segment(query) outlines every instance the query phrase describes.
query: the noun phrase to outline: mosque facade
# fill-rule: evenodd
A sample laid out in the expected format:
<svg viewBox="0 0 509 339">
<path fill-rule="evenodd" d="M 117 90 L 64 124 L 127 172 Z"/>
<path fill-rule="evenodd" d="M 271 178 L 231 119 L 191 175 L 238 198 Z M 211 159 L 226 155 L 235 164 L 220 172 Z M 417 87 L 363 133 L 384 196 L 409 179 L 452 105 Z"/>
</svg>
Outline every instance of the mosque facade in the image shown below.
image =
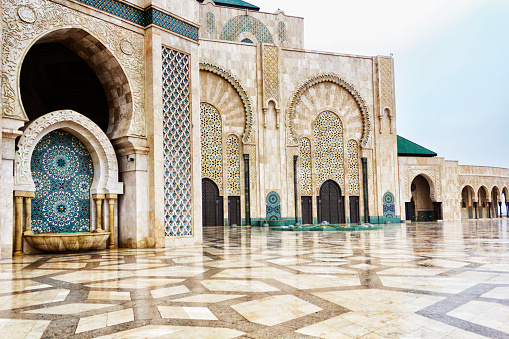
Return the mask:
<svg viewBox="0 0 509 339">
<path fill-rule="evenodd" d="M 459 165 L 397 135 L 393 58 L 386 56 L 361 56 L 304 50 L 303 18 L 286 15 L 283 11 L 264 13 L 255 6 L 240 0 L 2 0 L 1 106 L 2 150 L 0 251 L 2 257 L 45 250 L 67 250 L 102 247 L 115 248 L 171 247 L 200 244 L 203 226 L 250 226 L 308 224 L 327 222 L 337 224 L 379 224 L 412 221 L 450 220 L 503 217 L 508 212 L 509 169 Z"/>
</svg>

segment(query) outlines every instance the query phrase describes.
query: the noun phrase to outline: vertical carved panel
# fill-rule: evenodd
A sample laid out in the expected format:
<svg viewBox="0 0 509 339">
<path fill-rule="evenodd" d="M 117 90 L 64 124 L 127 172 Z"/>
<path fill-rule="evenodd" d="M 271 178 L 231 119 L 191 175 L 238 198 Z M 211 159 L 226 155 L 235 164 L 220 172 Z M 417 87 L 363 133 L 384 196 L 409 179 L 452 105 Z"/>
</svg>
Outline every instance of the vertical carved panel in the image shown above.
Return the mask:
<svg viewBox="0 0 509 339">
<path fill-rule="evenodd" d="M 212 106 L 203 102 L 200 106 L 201 110 L 200 115 L 201 151 L 202 167 L 202 178 L 208 178 L 215 182 L 219 189 L 219 195 L 223 196 L 223 179 L 222 175 L 223 171 L 222 160 L 222 143 L 221 120 L 220 113 Z"/>
<path fill-rule="evenodd" d="M 299 140 L 300 166 L 300 194 L 303 196 L 312 196 L 312 186 L 311 163 L 311 144 L 308 138 L 303 138 Z"/>
<path fill-rule="evenodd" d="M 189 55 L 164 47 L 162 51 L 163 115 L 163 130 L 164 184 L 164 210 L 165 236 L 183 236 L 192 235 L 191 218 L 191 159 L 190 120 L 190 59 Z"/>
<path fill-rule="evenodd" d="M 392 121 L 394 109 L 393 88 L 393 82 L 392 59 L 385 57 L 379 59 L 379 67 L 380 89 L 380 104 L 381 104 L 379 116 L 380 133 L 383 133 L 383 130 L 387 128 L 384 125 L 388 126 L 389 133 L 392 133 Z"/>
<path fill-rule="evenodd" d="M 392 72 L 392 62 L 390 58 L 380 58 L 380 77 L 381 95 L 381 99 L 382 109 L 385 107 L 389 107 L 392 111 L 393 105 L 393 92 L 392 77 L 393 79 Z"/>
<path fill-rule="evenodd" d="M 234 135 L 230 135 L 227 139 L 227 157 L 228 167 L 227 171 L 228 175 L 228 196 L 240 196 L 240 163 L 239 142 L 239 138 Z"/>
<path fill-rule="evenodd" d="M 320 114 L 316 120 L 314 128 L 315 158 L 316 187 L 318 196 L 319 189 L 323 182 L 330 179 L 338 183 L 343 193 L 345 188 L 344 179 L 343 156 L 344 152 L 343 145 L 343 129 L 341 121 L 334 113 L 327 111 Z"/>
<path fill-rule="evenodd" d="M 355 140 L 349 140 L 347 146 L 348 164 L 347 162 L 348 170 L 348 183 L 349 191 L 350 195 L 355 196 L 360 196 L 359 181 L 359 166 L 358 145 Z"/>
<path fill-rule="evenodd" d="M 279 100 L 278 77 L 278 48 L 274 46 L 265 45 L 263 48 L 263 83 L 264 105 L 268 99 L 272 99 Z"/>
</svg>

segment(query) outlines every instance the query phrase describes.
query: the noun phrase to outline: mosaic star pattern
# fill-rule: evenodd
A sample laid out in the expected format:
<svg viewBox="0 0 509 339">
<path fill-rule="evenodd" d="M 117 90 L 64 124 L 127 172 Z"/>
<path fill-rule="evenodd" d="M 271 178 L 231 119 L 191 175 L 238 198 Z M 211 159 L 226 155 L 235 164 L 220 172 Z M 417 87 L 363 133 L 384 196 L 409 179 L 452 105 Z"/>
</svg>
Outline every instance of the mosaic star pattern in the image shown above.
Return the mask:
<svg viewBox="0 0 509 339">
<path fill-rule="evenodd" d="M 163 47 L 162 52 L 163 112 L 163 140 L 164 162 L 164 210 L 165 236 L 183 236 L 192 234 L 191 219 L 191 150 L 190 131 L 189 66 L 190 61 L 188 55 L 168 48 Z"/>
<path fill-rule="evenodd" d="M 36 146 L 32 154 L 31 165 L 32 176 L 36 187 L 35 196 L 32 200 L 32 219 L 31 230 L 35 233 L 89 232 L 90 228 L 90 188 L 93 177 L 93 164 L 89 153 L 82 143 L 70 133 L 62 130 L 55 130 L 45 135 Z"/>
<path fill-rule="evenodd" d="M 343 139 L 343 129 L 341 121 L 334 113 L 326 111 L 320 114 L 315 121 L 314 131 L 313 129 L 315 148 L 315 172 L 317 176 L 316 181 L 317 191 L 326 180 L 334 180 L 340 187 L 343 192 L 345 188 L 344 181 L 343 154 L 344 154 Z"/>
<path fill-rule="evenodd" d="M 384 218 L 395 218 L 395 202 L 394 195 L 390 192 L 386 192 L 383 196 L 383 214 Z"/>
<path fill-rule="evenodd" d="M 228 173 L 228 196 L 240 196 L 240 159 L 239 138 L 234 135 L 230 135 L 227 139 L 227 151 Z"/>
<path fill-rule="evenodd" d="M 300 188 L 301 195 L 306 196 L 312 196 L 312 185 L 311 162 L 311 144 L 308 138 L 301 138 L 299 141 L 299 150 L 300 156 L 299 154 L 300 166 L 300 182 L 301 190 Z"/>
<path fill-rule="evenodd" d="M 223 175 L 222 152 L 222 139 L 221 116 L 217 109 L 210 105 L 203 102 L 200 106 L 201 110 L 200 119 L 201 147 L 202 169 L 202 178 L 208 178 L 215 182 L 215 183 L 219 189 L 219 195 L 223 197 Z"/>
<path fill-rule="evenodd" d="M 359 162 L 358 147 L 358 143 L 354 140 L 349 140 L 347 144 L 348 172 L 348 183 L 349 191 L 350 195 L 358 196 L 360 194 L 359 181 Z"/>
<path fill-rule="evenodd" d="M 244 32 L 248 32 L 254 35 L 258 41 L 258 43 L 273 43 L 273 38 L 266 26 L 261 22 L 255 18 L 248 16 L 238 16 L 231 19 L 225 24 L 221 32 L 220 37 L 221 40 L 226 40 L 235 41 L 240 34 Z"/>
<path fill-rule="evenodd" d="M 269 220 L 280 220 L 281 218 L 281 208 L 280 204 L 281 202 L 280 197 L 278 193 L 274 191 L 272 191 L 267 195 L 266 200 L 266 218 Z"/>
<path fill-rule="evenodd" d="M 203 246 L 150 249 L 118 249 L 59 255 L 34 255 L 0 260 L 0 338 L 237 338 L 509 338 L 509 258 L 508 219 L 471 222 L 387 224 L 381 231 L 331 233 L 275 232 L 262 228 L 238 228 L 210 227 L 205 229 Z"/>
</svg>

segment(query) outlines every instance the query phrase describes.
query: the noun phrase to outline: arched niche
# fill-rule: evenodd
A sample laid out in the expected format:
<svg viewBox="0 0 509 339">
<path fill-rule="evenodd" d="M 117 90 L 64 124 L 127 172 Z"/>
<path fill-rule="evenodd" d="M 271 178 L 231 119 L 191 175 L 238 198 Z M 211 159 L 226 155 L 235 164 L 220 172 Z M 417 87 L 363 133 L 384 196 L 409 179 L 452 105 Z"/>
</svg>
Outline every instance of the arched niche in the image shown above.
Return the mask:
<svg viewBox="0 0 509 339">
<path fill-rule="evenodd" d="M 14 191 L 35 191 L 35 186 L 31 172 L 31 161 L 33 150 L 38 143 L 45 135 L 54 130 L 61 129 L 70 133 L 80 140 L 87 149 L 92 159 L 94 171 L 94 176 L 90 190 L 91 194 L 123 194 L 123 184 L 118 181 L 118 166 L 115 152 L 111 143 L 104 132 L 94 123 L 89 119 L 77 112 L 70 110 L 61 110 L 49 113 L 31 122 L 27 127 L 18 142 L 15 157 L 15 166 Z"/>
<path fill-rule="evenodd" d="M 225 69 L 210 63 L 201 62 L 200 68 L 201 101 L 215 106 L 224 118 L 225 126 L 225 133 L 234 133 L 238 135 L 242 135 L 242 143 L 254 142 L 253 130 L 254 120 L 251 101 L 243 87 L 235 77 Z"/>
<path fill-rule="evenodd" d="M 37 39 L 28 48 L 23 59 L 20 72 L 23 74 L 26 56 L 35 48 L 44 46 L 46 44 L 59 44 L 73 52 L 87 64 L 95 74 L 98 80 L 102 86 L 107 99 L 109 118 L 106 133 L 108 137 L 112 139 L 129 134 L 129 129 L 133 119 L 134 106 L 133 97 L 133 92 L 125 71 L 111 51 L 98 39 L 92 34 L 81 28 L 62 28 L 47 33 Z M 23 108 L 23 115 L 26 119 L 30 119 L 23 105 L 22 89 L 20 85 L 30 86 L 21 82 L 21 76 L 18 82 L 20 104 Z M 61 109 L 70 107 L 58 107 Z"/>
<path fill-rule="evenodd" d="M 288 136 L 289 142 L 295 144 L 304 134 L 311 122 L 319 114 L 324 111 L 331 111 L 336 113 L 343 121 L 346 130 L 351 134 L 346 137 L 361 141 L 361 147 L 365 148 L 370 146 L 371 133 L 371 123 L 367 106 L 363 99 L 353 86 L 333 73 L 326 73 L 311 78 L 306 81 L 293 93 L 286 111 L 286 122 L 288 129 Z M 338 107 L 342 107 L 340 111 L 336 111 Z"/>
</svg>

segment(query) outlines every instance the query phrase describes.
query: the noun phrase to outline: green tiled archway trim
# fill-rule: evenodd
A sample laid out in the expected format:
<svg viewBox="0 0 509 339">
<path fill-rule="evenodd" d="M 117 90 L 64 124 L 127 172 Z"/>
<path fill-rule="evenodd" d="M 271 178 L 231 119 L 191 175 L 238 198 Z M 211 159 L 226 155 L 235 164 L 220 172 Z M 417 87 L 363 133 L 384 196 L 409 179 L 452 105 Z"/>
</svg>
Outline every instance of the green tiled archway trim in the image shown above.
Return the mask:
<svg viewBox="0 0 509 339">
<path fill-rule="evenodd" d="M 80 2 L 111 14 L 141 26 L 146 27 L 152 24 L 156 25 L 197 41 L 198 39 L 198 27 L 193 26 L 177 18 L 173 17 L 154 8 L 149 8 L 144 10 L 119 2 L 112 0 L 76 0 Z"/>
</svg>

